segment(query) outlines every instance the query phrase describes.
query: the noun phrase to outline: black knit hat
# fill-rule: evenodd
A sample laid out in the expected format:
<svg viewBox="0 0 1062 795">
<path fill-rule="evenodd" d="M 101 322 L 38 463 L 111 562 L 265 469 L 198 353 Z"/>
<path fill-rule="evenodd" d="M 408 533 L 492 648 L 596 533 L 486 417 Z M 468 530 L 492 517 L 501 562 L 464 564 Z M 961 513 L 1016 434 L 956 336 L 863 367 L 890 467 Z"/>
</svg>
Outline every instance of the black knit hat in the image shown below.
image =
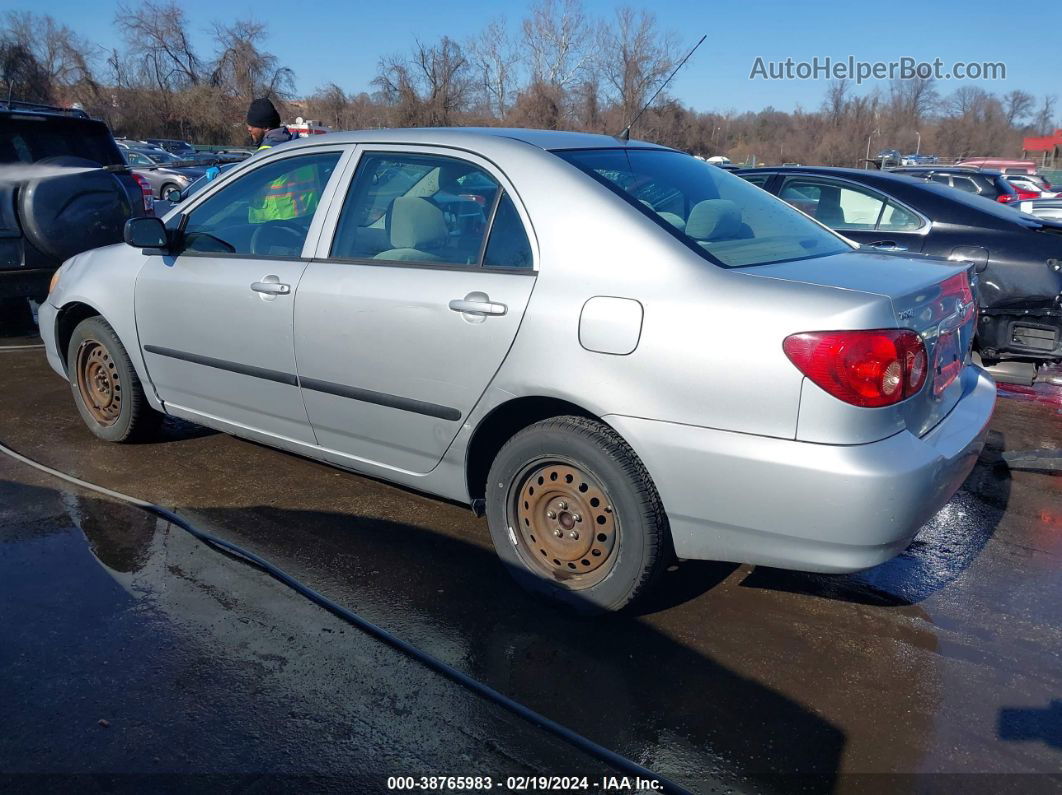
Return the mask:
<svg viewBox="0 0 1062 795">
<path fill-rule="evenodd" d="M 281 120 L 279 114 L 271 101 L 267 98 L 260 98 L 252 101 L 248 109 L 246 120 L 249 126 L 265 129 L 272 129 L 280 126 Z"/>
</svg>

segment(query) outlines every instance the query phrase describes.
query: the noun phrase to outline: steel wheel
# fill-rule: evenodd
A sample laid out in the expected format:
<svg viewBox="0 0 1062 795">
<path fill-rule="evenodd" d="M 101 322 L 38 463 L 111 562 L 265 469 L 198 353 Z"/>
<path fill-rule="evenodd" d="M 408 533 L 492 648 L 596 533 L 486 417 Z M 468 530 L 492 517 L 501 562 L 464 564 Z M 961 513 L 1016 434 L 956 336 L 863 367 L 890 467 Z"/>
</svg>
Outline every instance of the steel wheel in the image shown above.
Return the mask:
<svg viewBox="0 0 1062 795">
<path fill-rule="evenodd" d="M 122 387 L 118 369 L 110 353 L 102 343 L 93 339 L 87 339 L 81 343 L 77 351 L 75 366 L 78 388 L 85 406 L 92 418 L 102 426 L 109 427 L 117 422 L 121 413 Z"/>
<path fill-rule="evenodd" d="M 620 528 L 613 504 L 598 478 L 588 471 L 572 463 L 554 460 L 533 462 L 512 482 L 509 501 L 510 525 L 518 536 L 517 550 L 528 565 L 554 579 L 565 588 L 576 590 L 592 586 L 604 579 L 613 568 L 618 553 Z"/>
</svg>

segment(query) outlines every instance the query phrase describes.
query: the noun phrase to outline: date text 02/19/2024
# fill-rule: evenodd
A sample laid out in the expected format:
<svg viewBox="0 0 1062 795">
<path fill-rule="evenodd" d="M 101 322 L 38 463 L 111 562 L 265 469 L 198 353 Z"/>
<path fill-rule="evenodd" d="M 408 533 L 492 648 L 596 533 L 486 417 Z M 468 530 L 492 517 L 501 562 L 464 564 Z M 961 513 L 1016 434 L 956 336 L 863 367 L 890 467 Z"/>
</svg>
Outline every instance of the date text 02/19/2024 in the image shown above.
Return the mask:
<svg viewBox="0 0 1062 795">
<path fill-rule="evenodd" d="M 387 789 L 393 791 L 449 792 L 459 791 L 466 792 L 499 790 L 505 792 L 520 792 L 587 791 L 592 787 L 598 791 L 625 793 L 659 791 L 663 788 L 659 780 L 625 776 L 605 776 L 595 780 L 585 776 L 509 776 L 504 779 L 495 779 L 490 776 L 448 776 L 392 776 L 387 778 Z"/>
</svg>

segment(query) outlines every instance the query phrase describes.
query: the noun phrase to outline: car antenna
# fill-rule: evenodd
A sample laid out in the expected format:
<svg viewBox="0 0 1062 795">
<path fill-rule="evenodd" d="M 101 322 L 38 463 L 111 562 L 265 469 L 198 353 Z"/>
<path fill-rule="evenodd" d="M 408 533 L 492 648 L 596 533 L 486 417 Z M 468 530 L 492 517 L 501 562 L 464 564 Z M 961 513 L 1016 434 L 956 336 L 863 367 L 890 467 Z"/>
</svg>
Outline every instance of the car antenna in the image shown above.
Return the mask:
<svg viewBox="0 0 1062 795">
<path fill-rule="evenodd" d="M 625 142 L 630 140 L 630 131 L 633 126 L 648 108 L 660 93 L 689 59 L 705 40 L 707 36 L 704 34 L 694 47 L 690 51 L 678 64 L 668 77 L 667 77 L 649 100 L 635 116 L 622 132 L 615 136 L 618 139 Z"/>
</svg>

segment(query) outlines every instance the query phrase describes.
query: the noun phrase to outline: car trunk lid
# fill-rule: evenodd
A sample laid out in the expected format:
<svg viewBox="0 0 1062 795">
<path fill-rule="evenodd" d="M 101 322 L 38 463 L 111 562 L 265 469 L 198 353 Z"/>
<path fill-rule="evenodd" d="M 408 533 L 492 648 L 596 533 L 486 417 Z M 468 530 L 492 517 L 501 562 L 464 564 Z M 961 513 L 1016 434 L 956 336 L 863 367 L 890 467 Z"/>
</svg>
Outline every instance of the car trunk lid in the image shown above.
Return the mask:
<svg viewBox="0 0 1062 795">
<path fill-rule="evenodd" d="M 899 410 L 908 430 L 920 436 L 932 429 L 951 410 L 962 395 L 961 372 L 968 360 L 976 325 L 977 314 L 970 283 L 972 266 L 936 258 L 906 258 L 893 255 L 853 252 L 833 256 L 758 266 L 750 275 L 804 283 L 880 296 L 889 301 L 896 328 L 910 329 L 918 334 L 926 348 L 929 371 L 925 386 L 918 394 L 894 406 L 870 411 Z M 805 329 L 809 331 L 842 329 Z"/>
</svg>

